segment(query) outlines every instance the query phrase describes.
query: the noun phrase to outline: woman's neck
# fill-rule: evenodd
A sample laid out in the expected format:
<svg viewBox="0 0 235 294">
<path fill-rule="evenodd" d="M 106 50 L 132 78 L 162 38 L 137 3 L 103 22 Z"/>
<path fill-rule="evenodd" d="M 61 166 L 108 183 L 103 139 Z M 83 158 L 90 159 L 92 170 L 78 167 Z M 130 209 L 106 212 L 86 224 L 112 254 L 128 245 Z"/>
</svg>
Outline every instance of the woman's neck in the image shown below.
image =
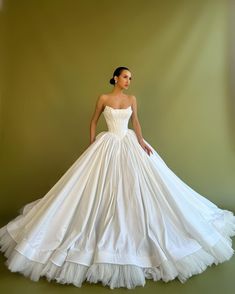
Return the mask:
<svg viewBox="0 0 235 294">
<path fill-rule="evenodd" d="M 115 96 L 124 96 L 123 89 L 121 89 L 116 87 L 112 90 L 111 94 Z"/>
</svg>

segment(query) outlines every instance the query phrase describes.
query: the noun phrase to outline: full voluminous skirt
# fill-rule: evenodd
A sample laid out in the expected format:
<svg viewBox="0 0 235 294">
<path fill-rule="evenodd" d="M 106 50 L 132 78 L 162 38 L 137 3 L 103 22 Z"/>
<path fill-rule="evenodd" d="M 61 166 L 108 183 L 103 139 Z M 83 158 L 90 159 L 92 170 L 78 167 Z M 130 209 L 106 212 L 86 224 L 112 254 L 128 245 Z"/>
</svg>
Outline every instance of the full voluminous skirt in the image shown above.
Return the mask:
<svg viewBox="0 0 235 294">
<path fill-rule="evenodd" d="M 183 283 L 193 275 L 201 273 L 209 266 L 229 260 L 234 253 L 231 237 L 235 235 L 235 217 L 231 211 L 220 209 L 213 203 L 192 189 L 173 173 L 149 143 L 145 141 L 154 151 L 150 156 L 142 149 L 133 130 L 129 129 L 122 139 L 112 133 L 105 131 L 98 134 L 94 143 L 87 148 L 45 196 L 22 207 L 18 216 L 0 229 L 0 239 L 1 251 L 5 253 L 7 267 L 13 272 L 19 272 L 35 281 L 44 275 L 49 281 L 55 280 L 59 283 L 72 283 L 79 288 L 85 280 L 91 283 L 99 282 L 112 288 L 121 287 L 132 288 L 145 285 L 146 279 L 161 280 L 167 282 L 176 278 Z"/>
</svg>

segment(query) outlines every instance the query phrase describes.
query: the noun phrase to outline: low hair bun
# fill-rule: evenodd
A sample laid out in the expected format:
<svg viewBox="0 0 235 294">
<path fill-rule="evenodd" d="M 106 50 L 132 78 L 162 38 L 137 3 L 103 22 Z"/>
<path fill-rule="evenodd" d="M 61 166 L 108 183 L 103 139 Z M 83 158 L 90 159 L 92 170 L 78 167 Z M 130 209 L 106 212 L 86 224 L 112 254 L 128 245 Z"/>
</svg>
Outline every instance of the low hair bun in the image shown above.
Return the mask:
<svg viewBox="0 0 235 294">
<path fill-rule="evenodd" d="M 111 78 L 109 82 L 111 83 L 109 84 L 113 84 L 111 85 L 115 84 L 115 82 L 114 78 Z"/>
</svg>

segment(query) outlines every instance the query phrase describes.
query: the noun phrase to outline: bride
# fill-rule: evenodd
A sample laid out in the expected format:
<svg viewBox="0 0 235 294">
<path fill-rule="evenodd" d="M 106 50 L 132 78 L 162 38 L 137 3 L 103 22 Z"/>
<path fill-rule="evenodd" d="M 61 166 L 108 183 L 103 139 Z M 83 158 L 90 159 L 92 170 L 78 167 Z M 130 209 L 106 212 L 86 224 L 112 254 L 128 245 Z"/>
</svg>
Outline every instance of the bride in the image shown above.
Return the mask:
<svg viewBox="0 0 235 294">
<path fill-rule="evenodd" d="M 81 288 L 83 282 L 98 283 L 111 288 L 125 287 L 129 289 L 145 285 L 147 279 L 169 281 L 176 279 L 183 283 L 192 276 L 201 273 L 209 266 L 227 261 L 234 255 L 231 237 L 235 235 L 235 217 L 232 211 L 222 209 L 195 191 L 180 179 L 166 164 L 157 152 L 143 137 L 137 114 L 137 102 L 135 96 L 123 94 L 123 90 L 128 88 L 132 77 L 131 72 L 127 67 L 118 67 L 114 72 L 110 82 L 114 87 L 111 93 L 99 96 L 90 125 L 90 145 L 55 184 L 43 197 L 23 206 L 18 216 L 0 229 L 0 247 L 6 258 L 6 265 L 10 271 L 20 273 L 36 282 L 43 276 L 49 281 L 54 280 L 61 284 L 70 283 Z M 108 130 L 95 134 L 97 123 L 102 113 L 107 123 Z M 133 129 L 127 127 L 131 117 Z"/>
</svg>

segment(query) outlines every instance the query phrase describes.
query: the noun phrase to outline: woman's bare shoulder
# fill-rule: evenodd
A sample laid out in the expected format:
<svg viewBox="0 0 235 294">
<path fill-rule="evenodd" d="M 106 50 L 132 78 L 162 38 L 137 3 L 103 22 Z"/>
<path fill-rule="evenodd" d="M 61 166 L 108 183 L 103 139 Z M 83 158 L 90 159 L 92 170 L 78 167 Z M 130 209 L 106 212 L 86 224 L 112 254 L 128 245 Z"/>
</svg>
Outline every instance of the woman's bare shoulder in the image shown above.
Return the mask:
<svg viewBox="0 0 235 294">
<path fill-rule="evenodd" d="M 128 95 L 130 99 L 136 100 L 136 96 L 132 94 L 130 95 Z"/>
<path fill-rule="evenodd" d="M 107 99 L 107 95 L 105 94 L 100 94 L 99 96 L 98 94 L 98 99 L 97 100 L 101 102 L 102 101 L 103 102 Z"/>
<path fill-rule="evenodd" d="M 98 99 L 104 101 L 102 102 L 106 101 L 110 96 L 111 98 L 111 94 L 107 93 L 104 93 L 100 94 L 98 98 L 100 98 Z"/>
<path fill-rule="evenodd" d="M 135 95 L 129 95 L 129 99 L 131 103 L 131 104 L 136 103 L 137 100 Z"/>
</svg>

